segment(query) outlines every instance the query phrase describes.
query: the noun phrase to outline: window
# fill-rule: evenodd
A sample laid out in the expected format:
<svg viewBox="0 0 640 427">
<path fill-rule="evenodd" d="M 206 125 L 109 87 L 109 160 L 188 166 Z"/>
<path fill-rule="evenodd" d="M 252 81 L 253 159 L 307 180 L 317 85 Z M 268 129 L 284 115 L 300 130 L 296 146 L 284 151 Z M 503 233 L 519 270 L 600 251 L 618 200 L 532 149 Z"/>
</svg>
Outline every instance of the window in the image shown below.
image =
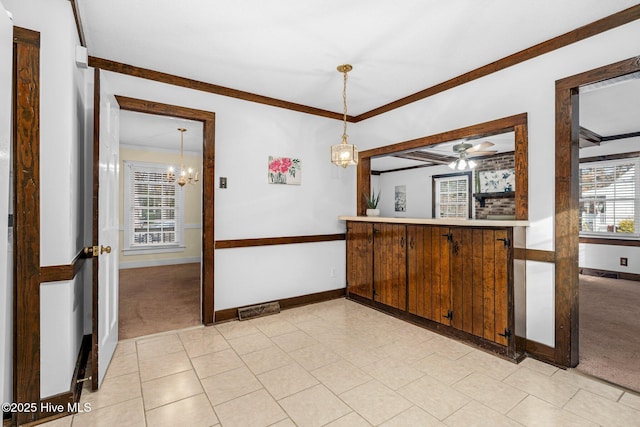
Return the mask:
<svg viewBox="0 0 640 427">
<path fill-rule="evenodd" d="M 146 163 L 131 161 L 124 161 L 125 174 L 124 179 L 124 220 L 125 224 L 124 231 L 125 236 L 124 251 L 131 253 L 139 250 L 145 253 L 155 249 L 159 252 L 183 250 L 183 226 L 184 196 L 180 188 L 167 180 L 166 173 L 169 165 L 154 163 Z"/>
<path fill-rule="evenodd" d="M 460 174 L 454 174 L 433 176 L 434 215 L 435 218 L 471 218 L 470 187 L 471 173 L 467 172 Z"/>
<path fill-rule="evenodd" d="M 640 237 L 640 232 L 637 226 L 640 214 L 640 200 L 638 190 L 640 186 L 640 176 L 638 172 L 640 164 L 640 158 L 628 158 L 620 160 L 581 163 L 579 175 L 579 219 L 579 229 L 581 235 L 591 235 L 623 237 Z"/>
</svg>

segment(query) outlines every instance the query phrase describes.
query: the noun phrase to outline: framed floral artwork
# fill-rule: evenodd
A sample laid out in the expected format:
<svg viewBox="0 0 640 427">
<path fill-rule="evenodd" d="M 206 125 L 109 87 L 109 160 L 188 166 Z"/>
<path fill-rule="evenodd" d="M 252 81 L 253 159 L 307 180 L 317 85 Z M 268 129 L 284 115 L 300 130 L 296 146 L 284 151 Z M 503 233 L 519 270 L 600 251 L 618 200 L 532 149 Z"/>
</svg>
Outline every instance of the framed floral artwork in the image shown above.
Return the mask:
<svg viewBox="0 0 640 427">
<path fill-rule="evenodd" d="M 515 191 L 515 169 L 502 169 L 504 170 L 488 171 L 482 171 L 478 173 L 479 187 L 479 193 L 508 192 Z"/>
<path fill-rule="evenodd" d="M 268 184 L 276 184 L 301 185 L 301 160 L 299 159 L 284 157 L 279 157 L 269 156 L 268 167 Z"/>
</svg>

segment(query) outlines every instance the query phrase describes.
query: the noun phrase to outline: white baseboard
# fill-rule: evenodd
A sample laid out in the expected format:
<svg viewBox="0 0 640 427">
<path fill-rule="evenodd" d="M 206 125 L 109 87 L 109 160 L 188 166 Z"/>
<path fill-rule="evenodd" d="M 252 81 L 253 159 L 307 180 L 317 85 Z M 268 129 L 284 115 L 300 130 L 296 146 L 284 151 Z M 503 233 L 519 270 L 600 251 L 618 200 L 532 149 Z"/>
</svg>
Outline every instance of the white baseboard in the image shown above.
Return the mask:
<svg viewBox="0 0 640 427">
<path fill-rule="evenodd" d="M 187 258 L 167 259 L 155 259 L 138 261 L 124 262 L 119 263 L 119 269 L 125 269 L 147 267 L 151 267 L 169 265 L 184 264 L 193 263 L 197 263 L 201 262 L 201 257 L 191 257 Z"/>
</svg>

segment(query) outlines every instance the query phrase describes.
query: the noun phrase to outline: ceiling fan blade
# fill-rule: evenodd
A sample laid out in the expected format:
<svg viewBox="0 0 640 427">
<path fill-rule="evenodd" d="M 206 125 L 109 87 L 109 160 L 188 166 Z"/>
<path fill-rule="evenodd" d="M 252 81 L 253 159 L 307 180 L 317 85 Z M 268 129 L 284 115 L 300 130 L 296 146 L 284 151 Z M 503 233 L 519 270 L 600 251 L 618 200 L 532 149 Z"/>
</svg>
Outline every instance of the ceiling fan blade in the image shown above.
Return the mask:
<svg viewBox="0 0 640 427">
<path fill-rule="evenodd" d="M 475 152 L 494 146 L 495 144 L 489 141 L 484 141 L 484 142 L 477 144 L 466 150 L 467 152 L 468 153 Z"/>
<path fill-rule="evenodd" d="M 497 153 L 497 152 L 498 151 L 494 150 L 476 151 L 472 152 L 469 150 L 467 150 L 468 157 L 476 157 L 493 155 Z"/>
</svg>

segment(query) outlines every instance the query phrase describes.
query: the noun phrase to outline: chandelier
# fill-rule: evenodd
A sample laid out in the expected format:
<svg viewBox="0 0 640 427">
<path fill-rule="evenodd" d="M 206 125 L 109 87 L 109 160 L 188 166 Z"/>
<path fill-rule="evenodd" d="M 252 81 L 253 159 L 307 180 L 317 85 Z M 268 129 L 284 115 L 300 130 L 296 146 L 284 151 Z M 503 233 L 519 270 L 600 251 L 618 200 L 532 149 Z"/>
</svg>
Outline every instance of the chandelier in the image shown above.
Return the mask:
<svg viewBox="0 0 640 427">
<path fill-rule="evenodd" d="M 342 142 L 331 146 L 331 161 L 333 164 L 341 166 L 345 168 L 349 165 L 357 165 L 358 161 L 358 151 L 356 146 L 348 143 L 347 139 L 348 137 L 346 132 L 347 128 L 347 102 L 346 97 L 347 73 L 354 68 L 348 64 L 338 65 L 337 70 L 344 74 L 343 97 L 344 114 L 343 119 L 343 129 Z"/>
<path fill-rule="evenodd" d="M 180 172 L 176 181 L 176 174 L 173 166 L 170 166 L 167 172 L 167 180 L 170 182 L 176 182 L 182 187 L 186 184 L 194 184 L 199 181 L 198 173 L 194 172 L 192 168 L 185 169 L 184 165 L 183 146 L 183 136 L 187 129 L 183 128 L 176 129 L 180 132 Z"/>
</svg>

